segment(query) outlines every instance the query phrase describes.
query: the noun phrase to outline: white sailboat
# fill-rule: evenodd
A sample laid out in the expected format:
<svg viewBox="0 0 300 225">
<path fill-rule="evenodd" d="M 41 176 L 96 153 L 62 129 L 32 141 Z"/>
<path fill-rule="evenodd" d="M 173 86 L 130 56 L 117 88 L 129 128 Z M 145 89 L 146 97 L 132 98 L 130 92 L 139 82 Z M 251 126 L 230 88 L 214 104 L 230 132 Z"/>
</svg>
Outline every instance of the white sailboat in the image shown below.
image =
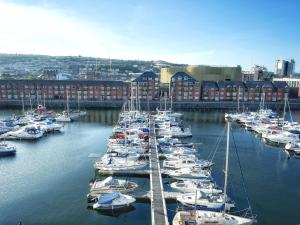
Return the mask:
<svg viewBox="0 0 300 225">
<path fill-rule="evenodd" d="M 239 216 L 232 215 L 226 212 L 226 208 L 225 206 L 222 212 L 216 212 L 204 210 L 196 210 L 195 206 L 195 210 L 187 211 L 181 211 L 177 212 L 173 219 L 173 225 L 205 225 L 209 224 L 220 225 L 252 225 L 255 221 L 253 217 L 248 218 Z M 227 133 L 226 157 L 225 166 L 225 179 L 223 197 L 223 204 L 225 205 L 227 201 L 227 190 L 228 170 L 229 148 L 229 140 L 230 126 L 230 122 L 228 122 Z"/>
<path fill-rule="evenodd" d="M 219 194 L 223 192 L 222 189 L 218 188 L 215 184 L 208 180 L 185 180 L 181 181 L 177 181 L 170 184 L 170 187 L 178 191 L 186 193 L 191 192 L 199 191 L 204 193 L 207 194 Z"/>
<path fill-rule="evenodd" d="M 61 114 L 58 114 L 55 118 L 56 122 L 72 122 L 72 120 L 70 116 L 69 103 L 69 96 L 67 92 L 67 111 L 65 111 Z"/>
</svg>

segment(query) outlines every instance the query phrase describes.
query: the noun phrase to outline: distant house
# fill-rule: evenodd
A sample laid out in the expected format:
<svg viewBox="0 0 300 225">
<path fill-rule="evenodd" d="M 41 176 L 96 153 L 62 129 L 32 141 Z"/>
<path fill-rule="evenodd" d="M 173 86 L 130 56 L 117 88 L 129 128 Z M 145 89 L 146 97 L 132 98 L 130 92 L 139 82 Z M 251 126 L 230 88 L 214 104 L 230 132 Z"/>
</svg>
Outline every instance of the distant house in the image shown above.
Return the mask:
<svg viewBox="0 0 300 225">
<path fill-rule="evenodd" d="M 67 80 L 72 79 L 72 74 L 68 73 L 63 73 L 65 72 L 56 74 L 56 80 Z"/>
<path fill-rule="evenodd" d="M 273 101 L 279 101 L 284 99 L 286 94 L 290 93 L 289 92 L 289 86 L 287 82 L 285 81 L 273 81 L 273 84 L 275 89 L 273 93 Z"/>
<path fill-rule="evenodd" d="M 202 81 L 201 84 L 201 90 L 202 100 L 207 101 L 219 101 L 219 89 L 217 83 L 218 82 L 212 81 Z"/>
<path fill-rule="evenodd" d="M 176 101 L 199 101 L 200 99 L 200 94 L 201 86 L 200 82 L 195 79 L 188 74 L 184 72 L 176 72 L 171 78 L 171 80 L 169 86 L 169 92 L 171 97 Z"/>
<path fill-rule="evenodd" d="M 265 101 L 276 101 L 276 99 L 273 100 L 272 96 L 273 96 L 274 89 L 274 85 L 269 81 L 247 81 L 245 82 L 247 89 L 247 97 L 248 101 L 261 101 L 261 100 L 263 97 Z"/>
<path fill-rule="evenodd" d="M 223 81 L 218 81 L 219 95 L 219 100 L 222 101 L 234 101 L 238 100 L 238 95 L 240 100 L 244 100 L 244 97 L 246 89 L 245 83 L 241 81 L 225 81 L 221 80 Z"/>
<path fill-rule="evenodd" d="M 130 85 L 131 87 L 131 91 L 130 96 L 134 97 L 138 96 L 138 99 L 143 100 L 154 100 L 159 98 L 159 79 L 158 75 L 151 71 L 146 71 L 138 77 L 132 81 Z"/>
</svg>

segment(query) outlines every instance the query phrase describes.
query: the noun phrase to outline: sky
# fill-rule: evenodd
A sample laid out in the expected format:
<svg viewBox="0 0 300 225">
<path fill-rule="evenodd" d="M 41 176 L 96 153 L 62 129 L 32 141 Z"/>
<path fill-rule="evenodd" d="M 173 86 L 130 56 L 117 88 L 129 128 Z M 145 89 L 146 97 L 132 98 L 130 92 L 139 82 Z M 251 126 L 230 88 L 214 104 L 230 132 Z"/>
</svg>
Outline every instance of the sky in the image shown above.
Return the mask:
<svg viewBox="0 0 300 225">
<path fill-rule="evenodd" d="M 44 0 L 0 0 L 0 53 L 7 53 L 87 56 L 122 59 L 153 60 L 163 60 L 175 63 L 184 63 L 194 65 L 223 65 L 232 66 L 241 65 L 244 70 L 249 70 L 252 64 L 265 65 L 270 71 L 274 71 L 275 59 L 296 59 L 296 72 L 299 72 L 300 66 L 300 1 L 296 0 L 283 1 L 265 0 L 146 0 Z"/>
</svg>

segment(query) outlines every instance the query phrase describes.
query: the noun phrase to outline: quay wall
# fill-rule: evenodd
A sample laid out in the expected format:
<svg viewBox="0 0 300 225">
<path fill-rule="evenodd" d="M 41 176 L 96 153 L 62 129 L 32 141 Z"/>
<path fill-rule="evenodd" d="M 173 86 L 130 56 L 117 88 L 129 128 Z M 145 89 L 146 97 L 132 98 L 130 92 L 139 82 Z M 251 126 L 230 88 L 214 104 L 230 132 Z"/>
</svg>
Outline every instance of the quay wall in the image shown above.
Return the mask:
<svg viewBox="0 0 300 225">
<path fill-rule="evenodd" d="M 228 111 L 237 109 L 237 102 L 227 101 L 201 101 L 197 102 L 191 101 L 182 101 L 178 102 L 173 102 L 173 109 L 176 110 L 224 110 Z M 125 101 L 121 100 L 101 101 L 93 101 L 85 100 L 80 102 L 80 108 L 84 109 L 88 109 L 111 108 L 120 109 L 123 105 Z M 157 108 L 164 108 L 165 106 L 164 101 L 141 101 L 140 104 L 141 109 L 146 110 L 153 110 Z M 10 108 L 22 109 L 22 102 L 19 100 L 0 100 L 0 109 L 12 109 Z M 66 101 L 61 99 L 58 100 L 45 100 L 45 104 L 47 108 L 52 109 L 66 109 Z M 254 110 L 258 108 L 260 103 L 258 102 L 240 102 L 240 109 L 249 109 Z M 274 110 L 282 110 L 284 106 L 284 102 L 282 101 L 280 102 L 265 102 L 265 106 Z M 300 100 L 294 99 L 289 99 L 289 105 L 291 110 L 300 110 Z M 70 100 L 69 105 L 71 109 L 77 109 L 77 101 Z M 38 104 L 43 104 L 43 102 L 33 101 L 31 103 L 34 109 Z M 30 101 L 24 101 L 25 110 L 30 107 Z M 167 108 L 170 108 L 170 101 L 166 105 Z"/>
</svg>

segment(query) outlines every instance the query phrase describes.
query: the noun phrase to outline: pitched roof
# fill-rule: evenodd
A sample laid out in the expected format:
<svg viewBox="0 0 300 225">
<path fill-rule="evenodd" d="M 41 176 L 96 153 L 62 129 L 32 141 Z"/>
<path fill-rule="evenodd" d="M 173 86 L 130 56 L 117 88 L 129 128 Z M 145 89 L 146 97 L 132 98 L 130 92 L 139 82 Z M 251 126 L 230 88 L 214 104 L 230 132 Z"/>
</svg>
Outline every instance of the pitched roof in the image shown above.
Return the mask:
<svg viewBox="0 0 300 225">
<path fill-rule="evenodd" d="M 246 88 L 245 83 L 241 81 L 226 81 L 222 80 L 217 82 L 219 88 L 223 88 L 229 86 L 227 85 L 234 86 L 242 88 Z"/>
<path fill-rule="evenodd" d="M 267 81 L 246 81 L 245 84 L 247 88 L 274 88 L 274 87 L 272 83 L 273 82 Z"/>
<path fill-rule="evenodd" d="M 151 71 L 147 71 L 145 72 L 135 79 L 134 78 L 133 82 L 142 82 L 146 81 L 150 78 L 154 79 L 159 77 L 158 76 L 158 75 Z"/>
<path fill-rule="evenodd" d="M 289 87 L 286 81 L 273 81 L 273 84 L 275 88 L 288 88 Z"/>
<path fill-rule="evenodd" d="M 201 84 L 202 87 L 213 88 L 218 88 L 217 82 L 213 81 L 202 81 Z"/>
<path fill-rule="evenodd" d="M 196 82 L 197 80 L 190 75 L 184 72 L 176 72 L 171 78 L 171 79 L 176 78 L 180 78 L 180 77 L 188 79 L 186 80 L 189 81 Z"/>
<path fill-rule="evenodd" d="M 0 80 L 0 85 L 3 84 L 22 85 L 29 85 L 33 84 L 46 85 L 86 85 L 95 86 L 100 85 L 119 86 L 127 86 L 127 84 L 125 82 L 121 81 L 111 81 L 93 80 Z"/>
</svg>

